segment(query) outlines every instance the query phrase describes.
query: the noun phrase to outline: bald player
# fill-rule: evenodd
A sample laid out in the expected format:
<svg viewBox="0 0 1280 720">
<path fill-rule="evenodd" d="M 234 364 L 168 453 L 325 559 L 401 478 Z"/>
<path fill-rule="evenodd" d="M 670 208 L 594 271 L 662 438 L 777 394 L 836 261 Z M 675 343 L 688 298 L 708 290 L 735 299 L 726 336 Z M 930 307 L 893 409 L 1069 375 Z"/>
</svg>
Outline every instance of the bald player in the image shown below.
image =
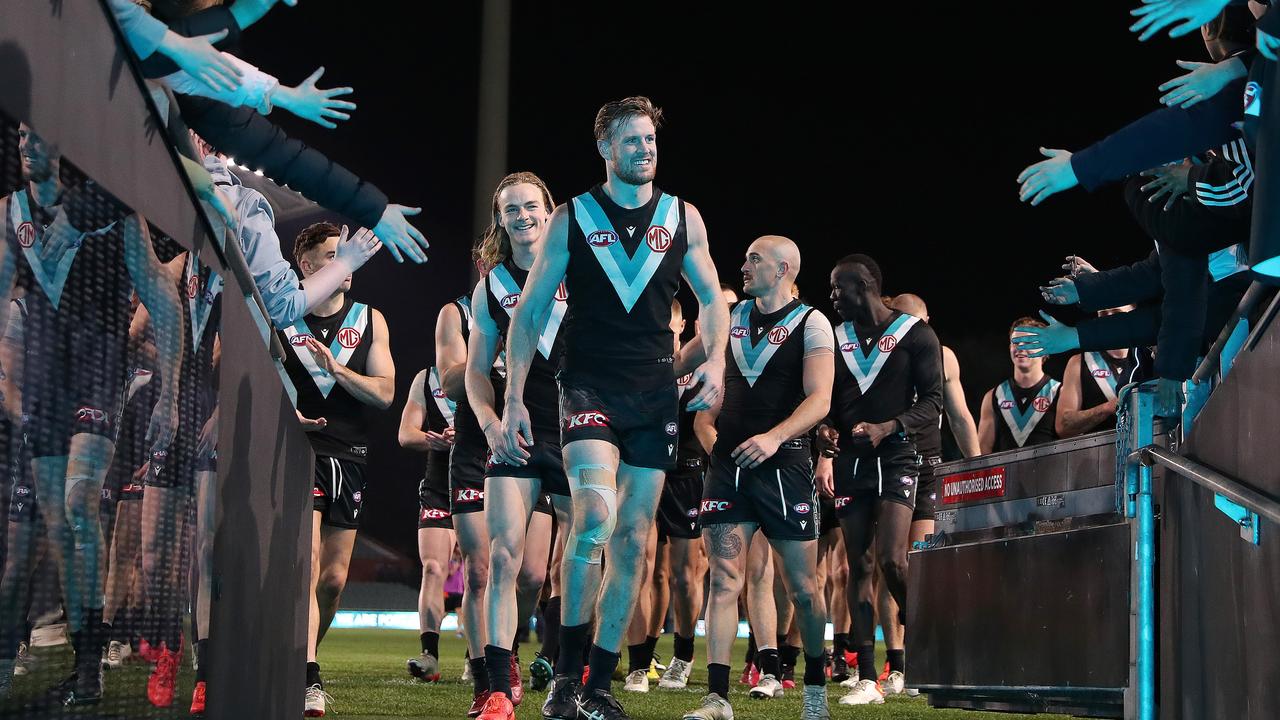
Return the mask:
<svg viewBox="0 0 1280 720">
<path fill-rule="evenodd" d="M 789 238 L 767 235 L 750 244 L 742 268 L 745 300 L 732 309 L 723 400 L 707 411 L 715 420 L 715 438 L 700 514 L 710 567 L 710 597 L 707 610 L 708 693 L 699 707 L 683 715 L 686 720 L 732 720 L 733 712 L 728 700 L 730 656 L 738 622 L 737 603 L 747 572 L 747 559 L 752 537 L 758 527 L 781 558 L 790 601 L 796 606 L 806 661 L 802 719 L 829 718 L 826 702 L 824 640 L 826 618 L 824 597 L 816 581 L 819 517 L 808 433 L 828 413 L 834 376 L 834 339 L 829 321 L 820 312 L 792 297 L 792 288 L 800 268 L 800 250 Z M 777 651 L 758 659 L 763 675 L 752 697 L 775 697 L 782 692 Z"/>
</svg>

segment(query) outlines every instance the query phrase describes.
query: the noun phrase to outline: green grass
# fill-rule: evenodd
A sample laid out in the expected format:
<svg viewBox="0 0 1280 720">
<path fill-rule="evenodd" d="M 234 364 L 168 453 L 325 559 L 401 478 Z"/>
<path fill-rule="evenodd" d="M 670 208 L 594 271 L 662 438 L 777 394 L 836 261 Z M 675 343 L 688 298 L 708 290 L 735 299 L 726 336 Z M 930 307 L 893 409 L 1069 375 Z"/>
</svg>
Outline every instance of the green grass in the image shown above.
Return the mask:
<svg viewBox="0 0 1280 720">
<path fill-rule="evenodd" d="M 336 701 L 329 715 L 337 720 L 436 719 L 462 720 L 471 700 L 471 685 L 459 683 L 465 648 L 463 641 L 450 634 L 440 638 L 444 681 L 430 685 L 412 679 L 406 672 L 405 661 L 420 651 L 417 633 L 410 631 L 376 630 L 331 630 L 320 649 L 320 660 L 327 690 Z M 122 669 L 108 672 L 103 704 L 94 709 L 66 713 L 69 717 L 186 718 L 194 681 L 189 656 L 184 658 L 173 708 L 160 710 L 150 707 L 144 694 L 150 665 L 130 661 Z M 841 706 L 835 701 L 847 691 L 837 685 L 828 686 L 832 719 L 953 720 L 1016 720 L 1030 716 L 931 709 L 924 698 L 890 698 L 884 706 L 856 707 Z M 647 695 L 621 692 L 621 683 L 614 683 L 621 702 L 635 720 L 677 720 L 683 712 L 695 706 L 706 691 L 705 648 L 700 638 L 696 645 L 695 670 L 687 691 L 657 691 L 655 682 Z M 38 649 L 39 667 L 34 675 L 15 678 L 15 692 L 9 703 L 0 703 L 0 717 L 50 717 L 27 704 L 70 671 L 70 650 L 66 647 Z M 750 720 L 769 718 L 799 718 L 800 692 L 789 692 L 781 699 L 754 702 L 736 682 L 746 641 L 739 641 L 733 654 L 735 671 L 731 699 L 737 719 Z M 529 691 L 517 714 L 519 720 L 538 720 L 544 694 Z M 672 641 L 665 636 L 657 648 L 663 657 L 669 657 Z M 532 657 L 532 646 L 524 651 L 526 664 Z"/>
<path fill-rule="evenodd" d="M 327 691 L 334 697 L 338 720 L 371 720 L 375 718 L 433 719 L 437 718 L 462 719 L 472 697 L 472 688 L 457 681 L 463 668 L 464 643 L 450 634 L 440 639 L 444 681 L 430 686 L 412 679 L 405 670 L 405 661 L 420 651 L 417 634 L 411 631 L 371 630 L 337 630 L 329 632 L 319 652 Z M 696 645 L 695 670 L 687 691 L 658 691 L 654 682 L 648 695 L 622 692 L 620 682 L 613 686 L 621 702 L 635 720 L 678 720 L 682 713 L 696 706 L 706 691 L 705 649 L 701 638 Z M 866 707 L 841 706 L 835 701 L 848 690 L 832 684 L 829 688 L 832 719 L 955 720 L 1017 720 L 1031 716 L 932 709 L 924 698 L 890 698 L 884 706 Z M 735 672 L 731 694 L 736 719 L 799 718 L 801 693 L 789 691 L 781 700 L 753 701 L 736 681 L 746 642 L 740 640 L 734 652 Z M 524 703 L 516 710 L 519 720 L 538 720 L 544 694 L 528 691 Z M 664 658 L 670 656 L 671 639 L 664 636 L 657 649 Z M 522 661 L 532 660 L 533 647 L 522 650 Z"/>
</svg>

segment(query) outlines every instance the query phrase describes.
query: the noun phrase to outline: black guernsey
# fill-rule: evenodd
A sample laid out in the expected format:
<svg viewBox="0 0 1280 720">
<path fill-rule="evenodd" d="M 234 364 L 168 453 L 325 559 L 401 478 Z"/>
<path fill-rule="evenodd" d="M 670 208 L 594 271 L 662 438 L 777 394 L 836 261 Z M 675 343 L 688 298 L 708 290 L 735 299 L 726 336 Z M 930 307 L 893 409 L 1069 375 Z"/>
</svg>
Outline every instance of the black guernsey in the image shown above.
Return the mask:
<svg viewBox="0 0 1280 720">
<path fill-rule="evenodd" d="M 913 316 L 895 312 L 884 324 L 874 327 L 857 329 L 851 321 L 834 327 L 837 356 L 831 416 L 839 433 L 839 446 L 842 453 L 852 452 L 855 457 L 869 457 L 878 454 L 864 435 L 855 440 L 850 431 L 859 423 L 880 423 L 896 420 L 901 424 L 902 432 L 914 440 L 936 423 L 941 412 L 943 379 L 941 346 L 932 328 Z"/>
<path fill-rule="evenodd" d="M 1101 405 L 1110 400 L 1116 398 L 1120 389 L 1131 382 L 1133 373 L 1137 365 L 1134 359 L 1134 352 L 1130 352 L 1123 358 L 1116 358 L 1105 352 L 1089 351 L 1080 354 L 1080 387 L 1081 409 L 1086 410 Z M 1091 432 L 1114 429 L 1116 425 L 1115 415 L 1109 415 L 1105 421 L 1095 426 Z"/>
<path fill-rule="evenodd" d="M 327 420 L 327 427 L 307 434 L 316 454 L 361 463 L 366 463 L 368 450 L 366 405 L 342 388 L 333 377 L 318 366 L 304 342 L 304 336 L 310 336 L 327 346 L 338 362 L 357 374 L 366 375 L 368 353 L 373 341 L 373 310 L 347 296 L 338 312 L 325 318 L 310 314 L 281 332 L 282 340 L 290 350 L 286 355 L 284 365 L 297 390 L 297 409 L 305 417 L 313 419 L 323 417 Z"/>
<path fill-rule="evenodd" d="M 1011 380 L 1005 380 L 992 391 L 991 404 L 995 419 L 996 436 L 993 450 L 997 452 L 1050 442 L 1058 438 L 1055 427 L 1057 400 L 1061 383 L 1046 375 L 1038 382 L 1029 388 L 1022 388 Z"/>
<path fill-rule="evenodd" d="M 581 300 L 570 304 L 565 320 L 562 368 L 575 378 L 590 378 L 592 384 L 618 389 L 651 390 L 674 381 L 673 349 L 675 340 L 669 327 L 672 301 L 678 289 L 687 245 L 684 202 L 654 187 L 651 201 L 636 209 L 622 209 L 598 186 L 569 202 L 568 259 L 565 282 L 569 296 Z"/>
<path fill-rule="evenodd" d="M 528 411 L 535 440 L 553 440 L 558 442 L 560 418 L 559 405 L 559 392 L 556 377 L 563 345 L 560 329 L 567 310 L 567 295 L 562 282 L 545 316 L 537 318 L 535 327 L 539 328 L 538 342 L 525 384 L 523 400 Z M 506 338 L 514 310 L 518 305 L 529 272 L 519 268 L 510 257 L 490 270 L 483 279 L 488 314 L 498 328 L 500 337 Z M 496 405 L 502 404 L 499 397 Z"/>
<path fill-rule="evenodd" d="M 804 385 L 805 324 L 814 309 L 796 299 L 769 315 L 760 312 L 753 298 L 738 304 L 732 311 L 722 407 L 716 421 L 717 439 L 713 451 L 716 456 L 727 458 L 740 443 L 754 436 L 768 431 L 790 416 L 805 398 Z M 777 468 L 809 461 L 810 456 L 810 438 L 805 434 L 781 443 L 777 452 L 759 466 L 766 469 Z"/>
</svg>

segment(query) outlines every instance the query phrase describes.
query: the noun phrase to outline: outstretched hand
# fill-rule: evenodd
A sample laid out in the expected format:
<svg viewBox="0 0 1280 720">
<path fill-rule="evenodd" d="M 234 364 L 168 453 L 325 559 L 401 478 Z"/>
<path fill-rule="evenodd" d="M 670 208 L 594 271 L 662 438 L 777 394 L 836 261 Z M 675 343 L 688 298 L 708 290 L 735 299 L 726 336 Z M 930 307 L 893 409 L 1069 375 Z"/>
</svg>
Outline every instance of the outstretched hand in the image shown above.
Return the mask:
<svg viewBox="0 0 1280 720">
<path fill-rule="evenodd" d="M 1079 348 L 1078 334 L 1075 328 L 1066 325 L 1041 310 L 1040 315 L 1048 325 L 1047 327 L 1019 326 L 1014 328 L 1011 339 L 1012 344 L 1027 352 L 1028 357 L 1045 357 Z"/>
<path fill-rule="evenodd" d="M 276 92 L 275 103 L 297 116 L 329 129 L 337 128 L 335 121 L 344 121 L 350 118 L 348 111 L 356 109 L 356 103 L 335 99 L 340 96 L 349 95 L 354 91 L 352 87 L 341 87 L 326 89 L 318 88 L 317 83 L 326 70 L 322 65 L 295 88 L 281 87 Z"/>
<path fill-rule="evenodd" d="M 1023 202 L 1030 200 L 1031 206 L 1036 206 L 1052 195 L 1076 187 L 1079 182 L 1071 165 L 1072 153 L 1066 150 L 1040 147 L 1038 151 L 1048 159 L 1030 165 L 1018 175 L 1017 182 L 1021 185 L 1018 198 Z"/>
</svg>

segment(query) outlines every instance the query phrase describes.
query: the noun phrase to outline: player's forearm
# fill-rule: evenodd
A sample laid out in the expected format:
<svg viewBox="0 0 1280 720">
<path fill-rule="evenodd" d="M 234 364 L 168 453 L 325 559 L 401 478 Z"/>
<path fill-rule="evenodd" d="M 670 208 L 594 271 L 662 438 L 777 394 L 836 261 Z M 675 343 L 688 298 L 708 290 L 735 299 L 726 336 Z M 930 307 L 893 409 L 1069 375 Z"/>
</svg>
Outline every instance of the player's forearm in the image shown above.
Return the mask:
<svg viewBox="0 0 1280 720">
<path fill-rule="evenodd" d="M 948 418 L 951 424 L 952 432 L 962 454 L 966 458 L 974 457 L 981 454 L 977 430 L 971 418 L 966 414 L 958 418 L 949 413 Z"/>
<path fill-rule="evenodd" d="M 183 353 L 181 306 L 176 287 L 168 281 L 168 275 L 160 273 L 138 286 L 139 297 L 151 317 L 156 353 L 156 363 L 160 376 L 162 394 L 169 395 L 176 394 Z"/>
<path fill-rule="evenodd" d="M 399 432 L 398 437 L 399 444 L 406 449 L 422 452 L 427 452 L 431 450 L 431 445 L 427 435 L 419 429 L 402 427 Z"/>
<path fill-rule="evenodd" d="M 522 399 L 536 344 L 536 336 L 532 323 L 533 317 L 528 311 L 528 305 L 520 304 L 513 316 L 507 337 L 507 382 L 505 399 L 510 402 Z"/>
<path fill-rule="evenodd" d="M 675 356 L 675 375 L 680 378 L 688 374 L 704 363 L 708 359 L 700 336 L 696 336 L 693 340 L 685 344 Z"/>
<path fill-rule="evenodd" d="M 377 376 L 365 376 L 354 372 L 341 365 L 336 365 L 335 379 L 337 384 L 362 403 L 384 409 L 390 406 L 394 398 L 394 381 L 393 377 Z"/>
<path fill-rule="evenodd" d="M 704 452 L 710 455 L 718 437 L 718 433 L 715 427 L 715 417 L 703 412 L 699 412 L 695 417 L 693 428 L 694 434 L 702 447 Z"/>
<path fill-rule="evenodd" d="M 825 418 L 830 408 L 830 394 L 813 394 L 806 397 L 793 413 L 769 431 L 780 443 L 799 436 L 809 431 Z"/>
<path fill-rule="evenodd" d="M 308 278 L 302 288 L 305 300 L 305 308 L 302 314 L 307 315 L 316 307 L 330 298 L 348 276 L 352 274 L 353 270 L 345 259 L 336 258 Z"/>
<path fill-rule="evenodd" d="M 469 362 L 465 375 L 465 383 L 467 398 L 480 427 L 484 428 L 499 420 L 496 407 L 496 399 L 493 384 L 487 372 L 482 373 L 472 368 Z"/>
<path fill-rule="evenodd" d="M 1083 434 L 1090 431 L 1102 423 L 1112 414 L 1107 405 L 1105 404 L 1082 410 L 1060 410 L 1058 416 L 1058 424 L 1057 431 L 1060 436 L 1067 437 Z"/>
<path fill-rule="evenodd" d="M 701 330 L 702 347 L 706 362 L 715 362 L 720 365 L 724 365 L 724 355 L 728 340 L 729 324 L 729 313 L 719 294 L 705 302 L 700 300 L 699 317 L 702 321 L 700 326 Z"/>
</svg>

